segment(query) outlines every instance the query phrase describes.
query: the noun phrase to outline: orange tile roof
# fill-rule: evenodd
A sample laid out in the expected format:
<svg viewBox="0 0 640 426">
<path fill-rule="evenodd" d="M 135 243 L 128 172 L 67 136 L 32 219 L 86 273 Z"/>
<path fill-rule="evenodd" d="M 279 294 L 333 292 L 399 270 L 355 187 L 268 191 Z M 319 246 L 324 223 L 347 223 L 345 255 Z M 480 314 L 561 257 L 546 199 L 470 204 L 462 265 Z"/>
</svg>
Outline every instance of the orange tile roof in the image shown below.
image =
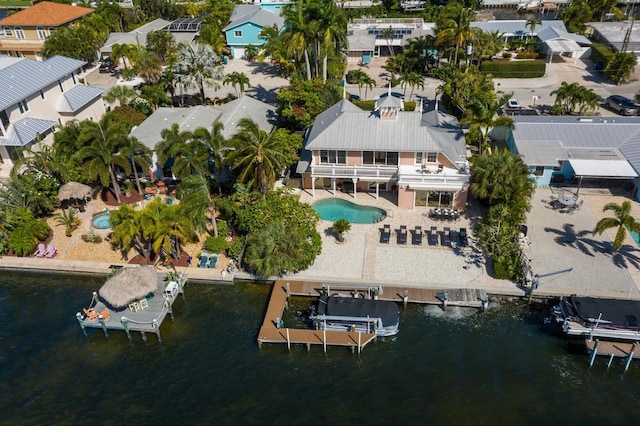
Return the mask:
<svg viewBox="0 0 640 426">
<path fill-rule="evenodd" d="M 0 20 L 0 26 L 13 25 L 36 26 L 40 25 L 45 26 L 58 26 L 74 20 L 93 12 L 94 9 L 44 1 L 5 18 L 6 19 Z"/>
</svg>

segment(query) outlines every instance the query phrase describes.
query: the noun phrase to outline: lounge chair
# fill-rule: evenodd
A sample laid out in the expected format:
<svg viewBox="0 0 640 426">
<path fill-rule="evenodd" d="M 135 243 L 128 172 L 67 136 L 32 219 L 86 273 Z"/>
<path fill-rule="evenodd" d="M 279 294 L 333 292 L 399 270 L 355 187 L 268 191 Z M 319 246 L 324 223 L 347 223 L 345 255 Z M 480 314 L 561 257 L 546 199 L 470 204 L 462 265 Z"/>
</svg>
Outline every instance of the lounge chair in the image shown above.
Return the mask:
<svg viewBox="0 0 640 426">
<path fill-rule="evenodd" d="M 390 239 L 391 231 L 390 225 L 389 224 L 385 224 L 382 229 L 381 231 L 380 238 L 380 242 L 383 243 L 389 243 Z"/>
<path fill-rule="evenodd" d="M 421 245 L 422 243 L 422 231 L 421 226 L 416 226 L 414 232 L 413 230 L 412 239 L 412 244 L 417 245 Z"/>
<path fill-rule="evenodd" d="M 86 309 L 88 308 L 83 308 L 83 310 L 86 316 L 86 319 L 89 321 L 97 321 L 98 317 L 98 313 L 92 308 Z"/>
<path fill-rule="evenodd" d="M 204 253 L 200 255 L 198 265 L 199 268 L 208 268 L 209 264 L 209 258 L 208 254 Z"/>
<path fill-rule="evenodd" d="M 44 243 L 39 243 L 38 246 L 37 250 L 35 251 L 34 256 L 39 257 L 44 257 L 46 252 L 46 247 Z"/>
<path fill-rule="evenodd" d="M 466 228 L 460 228 L 459 237 L 459 245 L 463 247 L 466 247 L 468 244 L 468 237 Z"/>
<path fill-rule="evenodd" d="M 106 308 L 101 312 L 98 314 L 101 316 L 104 321 L 108 321 L 110 318 L 110 312 L 108 308 Z"/>
<path fill-rule="evenodd" d="M 214 254 L 209 255 L 209 259 L 208 266 L 210 268 L 217 268 L 218 266 L 218 259 L 219 261 L 218 255 L 214 253 Z"/>
<path fill-rule="evenodd" d="M 55 246 L 53 244 L 49 244 L 46 249 L 44 256 L 48 258 L 52 258 L 57 254 L 57 250 Z"/>
<path fill-rule="evenodd" d="M 397 244 L 406 244 L 407 242 L 407 228 L 405 225 L 401 225 L 399 230 L 397 234 Z"/>
<path fill-rule="evenodd" d="M 451 235 L 450 228 L 448 227 L 444 227 L 444 231 L 441 236 L 441 245 L 446 246 L 451 246 Z"/>
<path fill-rule="evenodd" d="M 428 244 L 431 245 L 438 245 L 438 238 L 437 227 L 433 226 L 430 229 L 428 236 Z"/>
</svg>

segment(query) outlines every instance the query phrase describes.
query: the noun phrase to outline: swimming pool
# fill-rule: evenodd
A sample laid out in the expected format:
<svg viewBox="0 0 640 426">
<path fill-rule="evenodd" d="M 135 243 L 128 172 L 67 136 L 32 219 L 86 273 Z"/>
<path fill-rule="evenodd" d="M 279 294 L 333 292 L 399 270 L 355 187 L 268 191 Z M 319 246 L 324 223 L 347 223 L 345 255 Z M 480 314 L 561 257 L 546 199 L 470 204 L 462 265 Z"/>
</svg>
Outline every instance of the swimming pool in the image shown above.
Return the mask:
<svg viewBox="0 0 640 426">
<path fill-rule="evenodd" d="M 358 224 L 370 224 L 379 222 L 385 219 L 388 213 L 384 210 L 376 207 L 358 205 L 342 199 L 323 199 L 311 205 L 319 214 L 321 219 L 333 222 L 342 218 L 347 220 L 351 223 Z"/>
<path fill-rule="evenodd" d="M 97 228 L 95 229 L 105 230 L 110 229 L 109 219 L 110 217 L 110 213 L 101 213 L 103 214 L 96 215 L 92 220 L 92 227 Z"/>
<path fill-rule="evenodd" d="M 629 231 L 630 236 L 631 236 L 634 241 L 636 245 L 636 246 L 640 247 L 640 236 L 637 232 L 633 231 Z"/>
</svg>

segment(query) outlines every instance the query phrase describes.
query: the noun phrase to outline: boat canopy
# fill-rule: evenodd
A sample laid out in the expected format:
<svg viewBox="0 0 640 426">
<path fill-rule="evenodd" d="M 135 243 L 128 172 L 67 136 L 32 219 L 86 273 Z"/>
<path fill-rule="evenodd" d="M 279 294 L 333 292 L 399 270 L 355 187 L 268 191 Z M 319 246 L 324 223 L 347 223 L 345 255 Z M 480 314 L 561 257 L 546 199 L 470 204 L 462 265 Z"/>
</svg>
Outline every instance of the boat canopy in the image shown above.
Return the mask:
<svg viewBox="0 0 640 426">
<path fill-rule="evenodd" d="M 598 322 L 603 325 L 628 328 L 631 329 L 640 329 L 640 301 L 630 300 L 606 299 L 601 299 L 592 297 L 574 296 L 576 295 L 562 298 L 562 303 L 565 307 L 565 311 L 580 318 L 582 320 L 586 322 L 594 323 Z"/>
<path fill-rule="evenodd" d="M 398 324 L 399 320 L 399 311 L 398 306 L 395 302 L 345 297 L 323 295 L 320 298 L 318 306 L 318 315 L 368 318 L 380 318 L 384 327 Z"/>
</svg>

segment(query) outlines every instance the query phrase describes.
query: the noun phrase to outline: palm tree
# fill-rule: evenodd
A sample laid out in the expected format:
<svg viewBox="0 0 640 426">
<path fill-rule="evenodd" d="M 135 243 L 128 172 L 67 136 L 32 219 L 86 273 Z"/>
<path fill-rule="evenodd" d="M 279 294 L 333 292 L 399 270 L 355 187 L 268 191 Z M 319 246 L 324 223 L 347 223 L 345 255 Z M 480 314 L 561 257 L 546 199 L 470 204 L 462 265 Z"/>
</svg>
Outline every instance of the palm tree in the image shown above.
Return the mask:
<svg viewBox="0 0 640 426">
<path fill-rule="evenodd" d="M 208 213 L 213 226 L 213 235 L 217 237 L 218 233 L 216 218 L 215 202 L 210 190 L 209 183 L 205 177 L 200 175 L 192 175 L 185 178 L 178 186 L 177 196 L 181 201 L 180 206 L 183 210 L 185 215 L 189 217 L 193 225 L 200 231 L 207 229 L 206 213 Z"/>
<path fill-rule="evenodd" d="M 628 230 L 640 233 L 640 223 L 630 214 L 632 205 L 630 201 L 624 201 L 621 205 L 614 203 L 609 203 L 604 206 L 603 212 L 612 211 L 615 217 L 607 217 L 602 219 L 597 223 L 593 233 L 598 235 L 607 229 L 618 227 L 611 251 L 616 253 L 622 246 Z"/>
<path fill-rule="evenodd" d="M 248 77 L 244 73 L 235 71 L 225 76 L 223 83 L 225 85 L 229 84 L 233 86 L 236 93 L 236 97 L 239 97 L 244 91 L 245 87 L 251 87 L 250 82 Z M 240 91 L 238 94 L 238 88 L 239 87 Z"/>
<path fill-rule="evenodd" d="M 110 180 L 118 203 L 120 205 L 120 189 L 116 178 L 115 167 L 119 166 L 129 174 L 130 164 L 126 156 L 119 151 L 123 148 L 128 136 L 127 127 L 108 113 L 98 122 L 87 120 L 83 123 L 81 132 L 79 136 L 79 141 L 87 145 L 80 149 L 79 154 L 80 159 L 85 162 L 85 170 L 91 178 L 99 178 L 102 185 L 108 188 Z"/>
<path fill-rule="evenodd" d="M 368 90 L 368 89 L 372 89 L 376 86 L 376 81 L 371 77 L 367 74 L 365 73 L 363 77 L 361 79 L 359 84 L 362 84 L 365 88 L 365 94 L 364 98 L 366 101 Z"/>
<path fill-rule="evenodd" d="M 322 44 L 321 49 L 323 52 L 323 65 L 322 70 L 323 78 L 323 82 L 326 82 L 327 78 L 328 59 L 329 55 L 334 56 L 340 52 L 346 47 L 347 43 L 346 31 L 347 23 L 345 16 L 342 9 L 338 8 L 335 2 L 325 2 L 321 4 L 319 11 L 320 18 L 320 29 L 319 34 Z"/>
<path fill-rule="evenodd" d="M 558 89 L 553 90 L 549 95 L 556 95 L 556 98 L 553 107 L 560 115 L 569 114 L 573 112 L 576 106 L 581 86 L 577 83 L 568 83 L 564 80 Z"/>
<path fill-rule="evenodd" d="M 161 199 L 157 197 L 141 212 L 140 222 L 141 226 L 146 230 L 146 236 L 151 240 L 153 252 L 163 260 L 169 257 L 180 259 L 182 241 L 194 241 L 198 239 L 195 230 L 188 217 L 183 214 L 182 210 L 176 206 L 169 206 Z"/>
<path fill-rule="evenodd" d="M 81 224 L 81 220 L 76 216 L 77 210 L 73 208 L 68 208 L 70 209 L 63 210 L 55 216 L 57 224 L 65 226 L 65 233 L 67 237 L 71 237 L 74 230 Z"/>
<path fill-rule="evenodd" d="M 204 128 L 197 128 L 193 134 L 193 138 L 201 141 L 209 148 L 210 158 L 213 162 L 214 176 L 218 189 L 218 193 L 222 195 L 221 180 L 221 176 L 224 170 L 224 166 L 226 161 L 226 155 L 232 148 L 227 145 L 227 141 L 223 134 L 224 125 L 221 121 L 217 121 L 213 124 L 211 132 Z"/>
<path fill-rule="evenodd" d="M 313 37 L 315 28 L 307 19 L 305 14 L 306 6 L 304 0 L 297 0 L 296 3 L 284 7 L 281 13 L 285 20 L 286 31 L 290 34 L 287 38 L 288 40 L 289 52 L 292 52 L 296 58 L 304 57 L 306 68 L 306 76 L 308 81 L 312 79 L 310 58 L 309 57 L 308 46 Z"/>
<path fill-rule="evenodd" d="M 176 151 L 180 149 L 184 145 L 188 143 L 192 136 L 190 132 L 185 131 L 181 132 L 178 123 L 173 123 L 170 129 L 162 129 L 161 133 L 162 141 L 158 142 L 154 148 L 154 150 L 157 154 L 159 164 L 164 167 L 169 159 L 174 159 L 174 155 L 176 155 Z"/>
<path fill-rule="evenodd" d="M 155 30 L 148 33 L 146 37 L 146 49 L 151 52 L 153 52 L 159 57 L 162 64 L 166 64 L 169 55 L 175 54 L 175 40 L 173 36 L 169 31 L 161 30 Z"/>
<path fill-rule="evenodd" d="M 113 104 L 116 100 L 121 105 L 126 105 L 133 99 L 137 96 L 136 90 L 131 87 L 123 85 L 114 85 L 104 96 L 104 98 L 108 103 Z"/>
<path fill-rule="evenodd" d="M 206 165 L 210 156 L 209 147 L 203 140 L 194 138 L 192 132 L 180 132 L 178 124 L 174 123 L 171 128 L 162 130 L 161 135 L 163 140 L 156 145 L 155 150 L 158 155 L 159 164 L 165 164 L 168 159 L 171 158 L 175 161 L 172 168 L 174 174 L 181 179 L 195 173 L 202 175 L 206 175 Z"/>
<path fill-rule="evenodd" d="M 490 131 L 497 127 L 501 127 L 509 129 L 514 129 L 514 122 L 512 118 L 508 116 L 499 116 L 498 112 L 505 104 L 512 95 L 510 94 L 504 94 L 496 96 L 492 94 L 479 95 L 475 94 L 471 95 L 467 109 L 467 116 L 460 121 L 461 124 L 468 125 L 471 133 L 476 132 L 478 135 L 478 142 L 479 154 L 483 153 L 483 147 L 487 147 Z"/>
<path fill-rule="evenodd" d="M 153 84 L 157 82 L 162 74 L 162 66 L 160 58 L 156 53 L 145 49 L 140 49 L 136 59 L 136 67 L 138 75 L 148 84 Z"/>
<path fill-rule="evenodd" d="M 274 184 L 276 177 L 282 167 L 283 147 L 280 141 L 274 137 L 278 129 L 274 128 L 270 134 L 260 129 L 257 123 L 250 119 L 244 118 L 239 121 L 237 128 L 241 129 L 233 138 L 232 142 L 236 149 L 230 153 L 228 160 L 234 170 L 238 170 L 238 180 L 260 190 L 265 197 L 269 188 Z"/>
<path fill-rule="evenodd" d="M 458 64 L 458 53 L 460 48 L 465 46 L 476 35 L 476 31 L 470 26 L 475 17 L 475 12 L 471 9 L 459 4 L 453 4 L 450 9 L 443 12 L 443 20 L 437 25 L 436 40 L 437 45 L 445 44 L 449 43 L 453 45 L 454 49 L 454 64 Z"/>
<path fill-rule="evenodd" d="M 198 87 L 200 91 L 201 99 L 205 100 L 204 84 L 212 86 L 216 89 L 220 88 L 220 83 L 223 79 L 223 68 L 220 64 L 220 57 L 207 45 L 197 43 L 193 45 L 181 44 L 179 47 L 179 60 L 175 67 L 175 73 L 182 75 L 182 82 L 185 88 Z"/>
<path fill-rule="evenodd" d="M 538 24 L 541 24 L 540 20 L 539 20 L 535 17 L 527 19 L 525 26 L 526 27 L 530 28 L 530 36 L 533 37 L 534 35 L 534 31 Z"/>
<path fill-rule="evenodd" d="M 359 90 L 359 94 L 361 97 L 361 90 L 364 84 L 364 79 L 369 76 L 363 71 L 359 69 L 356 69 L 351 71 L 347 74 L 349 81 L 350 79 L 350 83 L 353 83 L 358 84 Z"/>
<path fill-rule="evenodd" d="M 128 70 L 127 59 L 130 63 L 134 62 L 132 60 L 135 56 L 135 52 L 137 52 L 137 46 L 130 44 L 117 44 L 117 43 L 112 46 L 112 52 L 111 54 L 112 58 L 116 64 L 122 59 L 123 64 L 125 68 L 125 71 Z"/>
<path fill-rule="evenodd" d="M 381 37 L 385 39 L 387 42 L 387 44 L 391 57 L 394 57 L 395 55 L 392 42 L 393 42 L 395 33 L 392 27 L 391 26 L 388 28 L 386 28 L 381 31 Z"/>
<path fill-rule="evenodd" d="M 137 165 L 141 167 L 144 172 L 150 170 L 151 162 L 151 150 L 144 145 L 136 138 L 132 136 L 128 136 L 123 145 L 121 150 L 121 154 L 127 157 L 131 164 L 132 169 L 138 193 L 141 197 L 143 194 L 137 169 Z"/>
<path fill-rule="evenodd" d="M 418 87 L 424 90 L 424 81 L 421 75 L 415 72 L 404 72 L 400 77 L 401 84 L 404 88 L 403 96 L 406 95 L 406 89 L 408 84 L 412 89 L 409 98 L 410 100 L 413 95 L 415 88 Z"/>
<path fill-rule="evenodd" d="M 334 222 L 332 226 L 333 231 L 337 234 L 337 238 L 339 242 L 344 242 L 344 233 L 345 233 L 351 230 L 351 223 L 347 220 L 343 218 L 341 218 Z"/>
</svg>

